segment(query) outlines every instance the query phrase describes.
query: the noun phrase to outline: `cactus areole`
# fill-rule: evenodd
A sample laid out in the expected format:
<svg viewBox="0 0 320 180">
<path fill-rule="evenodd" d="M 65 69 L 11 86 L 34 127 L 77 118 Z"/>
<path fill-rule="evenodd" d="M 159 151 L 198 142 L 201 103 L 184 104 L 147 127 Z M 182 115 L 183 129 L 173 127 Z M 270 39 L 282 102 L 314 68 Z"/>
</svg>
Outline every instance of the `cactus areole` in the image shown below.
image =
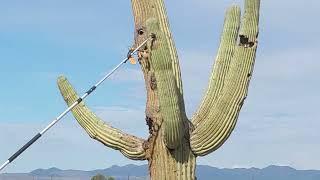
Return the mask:
<svg viewBox="0 0 320 180">
<path fill-rule="evenodd" d="M 151 34 L 156 34 L 156 39 L 147 43 L 138 53 L 138 60 L 144 76 L 147 98 L 145 116 L 150 134 L 147 140 L 129 135 L 107 124 L 99 118 L 82 102 L 72 110 L 73 115 L 90 137 L 113 149 L 118 150 L 129 159 L 138 160 L 148 160 L 149 174 L 152 180 L 195 180 L 196 157 L 206 155 L 216 150 L 227 140 L 234 128 L 241 108 L 246 97 L 253 69 L 257 47 L 260 0 L 245 0 L 245 9 L 242 21 L 239 7 L 235 5 L 227 9 L 219 50 L 215 61 L 207 91 L 199 108 L 192 118 L 188 119 L 185 109 L 180 69 L 177 54 L 171 34 L 163 0 L 131 0 L 135 24 L 135 46 L 139 45 Z M 79 98 L 76 92 L 65 77 L 58 77 L 58 85 L 62 95 L 69 106 Z"/>
</svg>

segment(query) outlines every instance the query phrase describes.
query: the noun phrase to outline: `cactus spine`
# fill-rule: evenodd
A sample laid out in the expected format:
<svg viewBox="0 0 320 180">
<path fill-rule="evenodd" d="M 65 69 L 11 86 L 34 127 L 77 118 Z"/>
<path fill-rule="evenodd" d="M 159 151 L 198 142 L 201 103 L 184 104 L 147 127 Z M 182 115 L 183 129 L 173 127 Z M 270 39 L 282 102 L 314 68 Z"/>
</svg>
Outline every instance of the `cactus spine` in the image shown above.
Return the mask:
<svg viewBox="0 0 320 180">
<path fill-rule="evenodd" d="M 161 179 L 176 180 L 195 180 L 196 157 L 206 155 L 217 149 L 227 140 L 234 128 L 241 108 L 246 97 L 253 69 L 257 46 L 260 0 L 245 0 L 245 11 L 241 22 L 240 17 L 240 8 L 234 5 L 227 10 L 220 45 L 207 91 L 199 108 L 193 117 L 189 120 L 186 115 L 185 110 L 180 69 L 177 54 L 171 34 L 163 0 L 131 0 L 135 23 L 135 45 L 141 43 L 151 33 L 155 33 L 157 37 L 155 41 L 149 43 L 139 54 L 139 60 L 144 76 L 147 94 L 146 113 L 146 120 L 149 127 L 150 137 L 145 140 L 125 133 L 108 125 L 87 108 L 83 102 L 72 111 L 74 116 L 90 137 L 99 141 L 109 147 L 119 151 L 128 158 L 136 160 L 148 160 L 151 180 Z M 58 77 L 58 85 L 61 93 L 68 105 L 77 100 L 78 95 L 65 77 Z"/>
</svg>

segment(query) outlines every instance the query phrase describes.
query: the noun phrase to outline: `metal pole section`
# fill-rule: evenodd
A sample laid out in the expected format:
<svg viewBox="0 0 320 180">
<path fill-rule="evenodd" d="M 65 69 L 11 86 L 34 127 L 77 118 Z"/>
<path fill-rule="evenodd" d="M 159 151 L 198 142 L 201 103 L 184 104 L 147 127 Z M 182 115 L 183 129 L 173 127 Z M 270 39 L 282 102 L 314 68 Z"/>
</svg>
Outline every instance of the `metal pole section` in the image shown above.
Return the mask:
<svg viewBox="0 0 320 180">
<path fill-rule="evenodd" d="M 79 104 L 88 96 L 99 86 L 107 79 L 117 70 L 125 63 L 128 61 L 131 56 L 135 53 L 150 40 L 155 38 L 155 36 L 153 33 L 150 37 L 140 44 L 137 48 L 132 51 L 128 53 L 127 58 L 126 58 L 120 62 L 122 63 L 119 64 L 107 74 L 84 94 L 76 101 L 63 112 L 55 119 L 45 128 L 39 133 L 36 135 L 28 142 L 14 154 L 4 163 L 0 166 L 0 172 L 9 164 L 13 161 L 27 149 L 35 142 L 52 127 L 57 123 L 68 113 L 76 106 Z"/>
</svg>

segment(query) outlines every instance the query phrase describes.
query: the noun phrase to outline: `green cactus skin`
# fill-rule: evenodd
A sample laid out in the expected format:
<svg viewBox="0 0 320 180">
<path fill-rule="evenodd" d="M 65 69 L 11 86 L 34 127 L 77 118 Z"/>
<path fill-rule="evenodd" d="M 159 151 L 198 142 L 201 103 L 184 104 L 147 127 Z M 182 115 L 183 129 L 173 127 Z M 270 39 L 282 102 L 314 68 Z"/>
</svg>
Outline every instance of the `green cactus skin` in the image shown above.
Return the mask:
<svg viewBox="0 0 320 180">
<path fill-rule="evenodd" d="M 240 23 L 240 8 L 234 5 L 227 10 L 220 45 L 206 94 L 198 110 L 190 120 L 186 117 L 180 68 L 176 50 L 170 30 L 163 0 L 131 0 L 135 24 L 135 47 L 145 40 L 150 33 L 156 34 L 156 39 L 152 42 L 148 43 L 138 55 L 146 86 L 147 97 L 146 110 L 146 120 L 149 127 L 150 138 L 144 140 L 124 133 L 108 125 L 88 109 L 83 102 L 72 110 L 73 114 L 79 123 L 86 131 L 90 137 L 99 141 L 108 147 L 118 150 L 130 159 L 139 160 L 148 160 L 150 177 L 153 180 L 195 180 L 196 157 L 206 155 L 216 150 L 228 139 L 234 128 L 240 111 L 248 92 L 248 88 L 252 73 L 256 54 L 257 46 L 260 0 L 245 0 L 245 13 Z M 61 76 L 58 80 L 58 85 L 61 93 L 68 105 L 78 99 L 77 94 L 65 77 Z"/>
<path fill-rule="evenodd" d="M 245 44 L 240 43 L 236 46 L 233 39 L 234 37 L 234 33 L 229 33 L 228 30 L 224 31 L 225 35 L 230 37 L 231 41 L 224 43 L 224 34 L 223 37 L 221 46 L 219 50 L 218 58 L 225 56 L 224 63 L 219 68 L 219 64 L 217 64 L 217 71 L 213 72 L 211 80 L 217 85 L 214 87 L 209 86 L 209 88 L 199 114 L 193 118 L 192 122 L 197 122 L 195 129 L 191 135 L 190 143 L 193 151 L 196 155 L 201 156 L 208 154 L 221 146 L 230 135 L 235 126 L 239 113 L 244 101 L 247 96 L 248 88 L 253 69 L 257 46 L 257 42 L 259 15 L 259 11 L 260 1 L 247 0 L 245 4 L 245 12 L 239 36 L 244 36 L 248 38 L 248 40 Z M 236 7 L 229 9 L 226 20 L 226 30 L 230 26 L 236 28 L 239 23 L 240 9 Z M 224 47 L 228 49 L 228 46 L 232 46 L 235 48 L 231 48 L 227 51 L 224 51 Z M 202 116 L 201 111 L 205 111 L 205 116 Z M 210 109 L 209 112 L 201 109 Z M 222 78 L 214 78 L 218 76 Z M 211 105 L 209 101 L 213 101 Z M 228 57 L 233 56 L 232 59 Z M 219 63 L 219 58 L 217 63 Z"/>
</svg>

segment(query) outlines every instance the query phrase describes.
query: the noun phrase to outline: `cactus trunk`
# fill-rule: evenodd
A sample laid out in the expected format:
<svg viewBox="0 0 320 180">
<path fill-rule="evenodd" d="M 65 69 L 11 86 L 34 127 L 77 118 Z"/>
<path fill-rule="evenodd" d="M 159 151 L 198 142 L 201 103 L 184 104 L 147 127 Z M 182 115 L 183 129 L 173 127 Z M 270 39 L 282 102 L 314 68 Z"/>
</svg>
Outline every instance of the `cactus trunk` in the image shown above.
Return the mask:
<svg viewBox="0 0 320 180">
<path fill-rule="evenodd" d="M 154 142 L 153 147 L 152 153 L 148 159 L 149 169 L 150 176 L 152 180 L 164 179 L 173 180 L 195 180 L 195 175 L 196 159 L 190 148 L 189 142 L 186 139 L 177 149 L 173 150 L 168 149 L 164 141 L 163 136 L 160 132 Z"/>
<path fill-rule="evenodd" d="M 152 34 L 157 37 L 138 52 L 139 62 L 144 76 L 147 94 L 146 113 L 145 119 L 149 128 L 149 137 L 145 140 L 125 133 L 108 125 L 87 108 L 83 102 L 72 111 L 77 121 L 87 132 L 90 137 L 113 149 L 118 150 L 127 157 L 134 160 L 148 160 L 150 179 L 155 180 L 163 179 L 168 180 L 195 180 L 196 157 L 206 155 L 217 149 L 227 140 L 234 128 L 241 108 L 247 95 L 249 83 L 252 75 L 257 46 L 260 0 L 245 0 L 245 11 L 242 22 L 240 22 L 240 9 L 237 5 L 230 7 L 226 13 L 224 28 L 218 53 L 210 80 L 207 92 L 198 110 L 190 120 L 186 116 L 183 96 L 182 83 L 179 62 L 170 29 L 163 0 L 131 0 L 135 23 L 135 46 L 137 46 Z M 60 77 L 57 82 L 61 93 L 68 105 L 72 104 L 78 97 L 75 91 L 65 77 Z"/>
</svg>

